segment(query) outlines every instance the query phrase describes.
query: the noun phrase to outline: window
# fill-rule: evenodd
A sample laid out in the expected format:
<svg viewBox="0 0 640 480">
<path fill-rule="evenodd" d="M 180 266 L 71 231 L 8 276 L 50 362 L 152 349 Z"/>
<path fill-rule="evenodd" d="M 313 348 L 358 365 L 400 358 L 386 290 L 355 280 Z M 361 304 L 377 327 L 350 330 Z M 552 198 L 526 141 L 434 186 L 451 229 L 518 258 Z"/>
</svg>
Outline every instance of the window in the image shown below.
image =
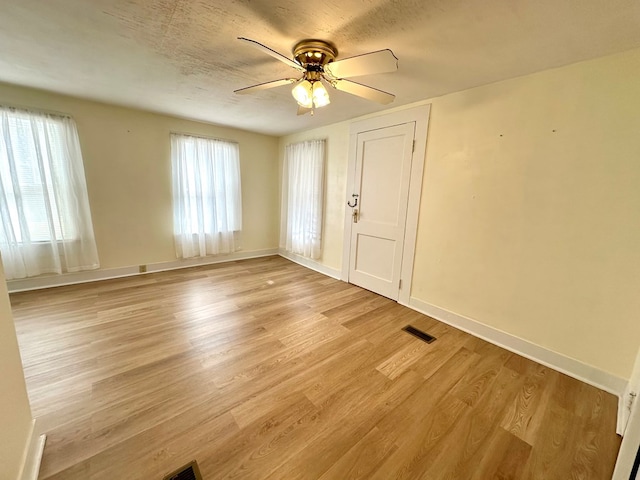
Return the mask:
<svg viewBox="0 0 640 480">
<path fill-rule="evenodd" d="M 76 126 L 70 117 L 40 113 L 0 106 L 0 249 L 7 279 L 23 278 L 48 273 L 64 273 L 96 268 L 99 266 L 84 175 L 83 163 Z"/>
<path fill-rule="evenodd" d="M 238 250 L 242 223 L 241 192 L 239 150 L 237 143 L 185 135 L 172 134 L 171 139 L 174 210 L 174 229 L 177 257 L 186 258 L 232 252 Z"/>
<path fill-rule="evenodd" d="M 325 149 L 325 140 L 315 140 L 291 144 L 286 147 L 283 174 L 283 212 L 286 211 L 286 228 L 284 232 L 284 243 L 287 251 L 314 259 L 321 258 L 321 247 L 323 212 L 324 167 Z"/>
</svg>

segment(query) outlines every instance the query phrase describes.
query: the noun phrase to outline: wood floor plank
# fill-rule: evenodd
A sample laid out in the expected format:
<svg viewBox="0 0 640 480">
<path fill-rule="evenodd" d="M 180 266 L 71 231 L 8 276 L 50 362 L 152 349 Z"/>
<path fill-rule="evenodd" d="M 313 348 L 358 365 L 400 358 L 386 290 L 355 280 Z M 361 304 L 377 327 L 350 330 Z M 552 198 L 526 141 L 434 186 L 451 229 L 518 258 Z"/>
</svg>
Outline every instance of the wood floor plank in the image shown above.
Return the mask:
<svg viewBox="0 0 640 480">
<path fill-rule="evenodd" d="M 588 478 L 594 471 L 599 476 L 606 478 L 611 477 L 613 473 L 612 467 L 615 463 L 616 455 L 620 443 L 619 438 L 601 434 L 615 419 L 615 399 L 604 392 L 582 383 L 581 388 L 581 397 L 589 399 L 581 404 L 582 408 L 578 412 L 582 421 L 576 419 L 575 423 L 579 426 L 580 432 L 576 442 L 571 471 L 577 477 Z"/>
<path fill-rule="evenodd" d="M 518 480 L 522 477 L 522 473 L 529 457 L 532 447 L 527 443 L 523 441 L 501 428 L 497 428 L 493 437 L 489 440 L 487 449 L 485 454 L 476 467 L 473 476 L 467 477 L 471 480 Z"/>
<path fill-rule="evenodd" d="M 357 316 L 365 315 L 375 309 L 384 305 L 389 304 L 391 300 L 368 292 L 370 295 L 364 298 L 357 298 L 346 303 L 333 307 L 327 309 L 323 309 L 321 313 L 325 316 L 341 323 L 349 320 Z"/>
<path fill-rule="evenodd" d="M 514 399 L 510 408 L 500 423 L 501 427 L 529 444 L 533 445 L 539 429 L 557 379 L 558 375 L 543 367 L 532 374 L 524 374 L 524 383 Z"/>
<path fill-rule="evenodd" d="M 493 380 L 485 385 L 476 402 L 459 418 L 448 437 L 433 449 L 433 454 L 435 459 L 422 475 L 423 479 L 440 479 L 453 480 L 461 478 L 471 478 L 477 470 L 478 466 L 491 451 L 491 438 L 496 435 L 496 424 L 509 406 L 511 399 L 524 380 L 517 373 L 502 367 Z"/>
<path fill-rule="evenodd" d="M 354 480 L 365 480 L 369 478 L 387 458 L 391 454 L 398 448 L 396 444 L 391 441 L 380 432 L 377 427 L 374 427 L 359 441 L 350 449 L 321 476 L 319 480 L 331 480 L 335 479 Z"/>
<path fill-rule="evenodd" d="M 578 427 L 572 423 L 572 416 L 565 410 L 552 402 L 546 410 L 543 425 L 538 434 L 528 462 L 525 467 L 522 477 L 527 480 L 540 480 L 554 478 L 571 478 L 571 465 L 573 460 L 574 446 L 578 439 Z"/>
<path fill-rule="evenodd" d="M 504 351 L 501 355 L 495 355 L 481 356 L 476 364 L 466 372 L 453 389 L 451 394 L 470 406 L 474 406 L 479 400 L 501 370 L 503 365 L 511 354 Z"/>
<path fill-rule="evenodd" d="M 413 438 L 413 432 L 418 431 L 422 428 L 421 423 L 426 416 L 437 415 L 436 407 L 441 400 L 460 380 L 462 374 L 476 362 L 478 357 L 465 348 L 459 348 L 455 355 L 451 358 L 426 381 L 422 382 L 417 389 L 392 411 L 387 415 L 379 419 L 376 425 L 384 434 L 399 445 Z"/>
<path fill-rule="evenodd" d="M 281 403 L 266 417 L 257 422 L 253 428 L 239 431 L 219 448 L 215 456 L 207 456 L 203 458 L 202 466 L 205 471 L 215 472 L 214 478 L 228 478 L 261 479 L 268 475 L 286 461 L 291 453 L 303 439 L 301 431 L 314 428 L 318 417 L 313 415 L 317 408 L 302 394 L 289 396 L 289 401 Z"/>
<path fill-rule="evenodd" d="M 273 256 L 10 295 L 32 409 L 48 437 L 39 480 L 155 480 L 196 458 L 206 479 L 456 479 L 563 479 L 609 480 L 621 439 L 615 435 L 617 398 L 377 295 Z M 428 345 L 400 329 L 410 324 L 438 338 Z"/>
<path fill-rule="evenodd" d="M 318 478 L 330 468 L 370 430 L 378 417 L 393 409 L 417 388 L 422 381 L 417 375 L 408 373 L 391 382 L 374 368 L 366 377 L 366 382 L 355 381 L 331 397 L 327 402 L 338 407 L 330 422 L 313 434 L 301 451 L 266 478 L 272 480 L 284 478 L 291 479 Z M 336 433 L 336 426 L 340 426 L 340 431 Z M 324 404 L 319 410 L 324 410 Z"/>
<path fill-rule="evenodd" d="M 396 378 L 406 370 L 429 350 L 428 344 L 417 339 L 408 339 L 408 343 L 375 368 L 392 380 Z"/>
<path fill-rule="evenodd" d="M 460 416 L 464 415 L 465 411 L 470 408 L 467 404 L 452 396 L 446 394 L 437 404 L 434 414 L 423 417 L 421 421 L 414 424 L 414 427 L 405 432 L 398 449 L 391 455 L 387 459 L 371 477 L 372 480 L 380 480 L 392 478 L 397 479 L 418 479 L 429 467 L 435 459 L 438 451 L 436 447 L 448 436 Z"/>
</svg>

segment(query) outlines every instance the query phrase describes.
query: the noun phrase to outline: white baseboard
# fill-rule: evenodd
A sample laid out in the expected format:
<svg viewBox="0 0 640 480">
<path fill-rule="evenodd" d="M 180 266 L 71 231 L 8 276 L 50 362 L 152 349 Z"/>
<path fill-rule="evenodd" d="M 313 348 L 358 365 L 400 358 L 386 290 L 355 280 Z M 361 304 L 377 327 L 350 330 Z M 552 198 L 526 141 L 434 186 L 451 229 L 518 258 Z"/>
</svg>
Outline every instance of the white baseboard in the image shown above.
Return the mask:
<svg viewBox="0 0 640 480">
<path fill-rule="evenodd" d="M 229 254 L 188 259 L 180 259 L 173 261 L 155 263 L 144 265 L 146 272 L 140 272 L 140 265 L 108 269 L 103 269 L 58 275 L 51 275 L 6 281 L 9 293 L 41 289 L 60 286 L 77 284 L 151 273 L 205 265 L 274 255 L 278 255 L 278 249 L 265 249 L 245 252 L 236 252 Z"/>
<path fill-rule="evenodd" d="M 314 260 L 295 254 L 288 252 L 284 249 L 280 248 L 278 252 L 279 255 L 301 265 L 318 272 L 333 278 L 340 280 L 341 278 L 341 271 L 324 265 Z"/>
<path fill-rule="evenodd" d="M 617 396 L 622 400 L 628 381 L 604 371 L 510 334 L 463 316 L 411 297 L 409 307 L 447 324 L 541 364 Z M 623 410 L 619 406 L 618 413 L 618 429 L 620 424 Z"/>
<path fill-rule="evenodd" d="M 36 428 L 36 420 L 33 420 L 31 433 L 29 439 L 23 458 L 23 463 L 19 480 L 37 480 L 39 474 L 40 466 L 44 450 L 46 439 L 46 434 L 38 435 Z"/>
</svg>

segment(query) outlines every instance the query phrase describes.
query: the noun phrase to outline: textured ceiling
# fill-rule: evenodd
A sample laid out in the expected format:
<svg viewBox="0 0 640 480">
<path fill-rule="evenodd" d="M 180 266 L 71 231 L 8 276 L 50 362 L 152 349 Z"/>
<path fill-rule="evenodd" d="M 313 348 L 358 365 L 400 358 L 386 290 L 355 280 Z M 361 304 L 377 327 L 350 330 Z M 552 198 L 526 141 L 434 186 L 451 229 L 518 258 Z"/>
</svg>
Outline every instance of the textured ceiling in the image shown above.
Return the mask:
<svg viewBox="0 0 640 480">
<path fill-rule="evenodd" d="M 274 0 L 8 0 L 3 3 L 0 16 L 0 81 L 40 88 L 56 92 L 277 135 L 329 124 L 387 108 L 331 89 L 332 105 L 316 111 L 316 116 L 296 117 L 296 105 L 287 86 L 243 96 L 233 94 L 235 89 L 296 74 L 293 69 L 235 39 L 239 36 L 252 38 L 288 56 L 294 43 L 306 37 L 332 41 L 339 49 L 338 59 L 390 47 L 399 59 L 398 72 L 359 77 L 355 80 L 396 94 L 395 106 L 640 46 L 640 2 L 632 0 L 327 0 L 318 3 Z"/>
</svg>

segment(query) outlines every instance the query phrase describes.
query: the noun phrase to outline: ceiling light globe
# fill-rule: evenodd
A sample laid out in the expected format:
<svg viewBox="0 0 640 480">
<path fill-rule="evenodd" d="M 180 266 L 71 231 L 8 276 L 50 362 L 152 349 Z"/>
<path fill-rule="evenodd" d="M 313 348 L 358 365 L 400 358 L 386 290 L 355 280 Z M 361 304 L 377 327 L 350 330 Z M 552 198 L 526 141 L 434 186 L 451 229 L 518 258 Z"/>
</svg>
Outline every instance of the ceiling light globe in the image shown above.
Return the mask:
<svg viewBox="0 0 640 480">
<path fill-rule="evenodd" d="M 299 105 L 305 108 L 313 108 L 313 88 L 311 82 L 304 80 L 298 83 L 292 90 L 292 95 Z"/>
<path fill-rule="evenodd" d="M 325 106 L 329 104 L 330 102 L 329 94 L 323 84 L 319 81 L 313 83 L 313 103 L 317 108 Z"/>
</svg>

